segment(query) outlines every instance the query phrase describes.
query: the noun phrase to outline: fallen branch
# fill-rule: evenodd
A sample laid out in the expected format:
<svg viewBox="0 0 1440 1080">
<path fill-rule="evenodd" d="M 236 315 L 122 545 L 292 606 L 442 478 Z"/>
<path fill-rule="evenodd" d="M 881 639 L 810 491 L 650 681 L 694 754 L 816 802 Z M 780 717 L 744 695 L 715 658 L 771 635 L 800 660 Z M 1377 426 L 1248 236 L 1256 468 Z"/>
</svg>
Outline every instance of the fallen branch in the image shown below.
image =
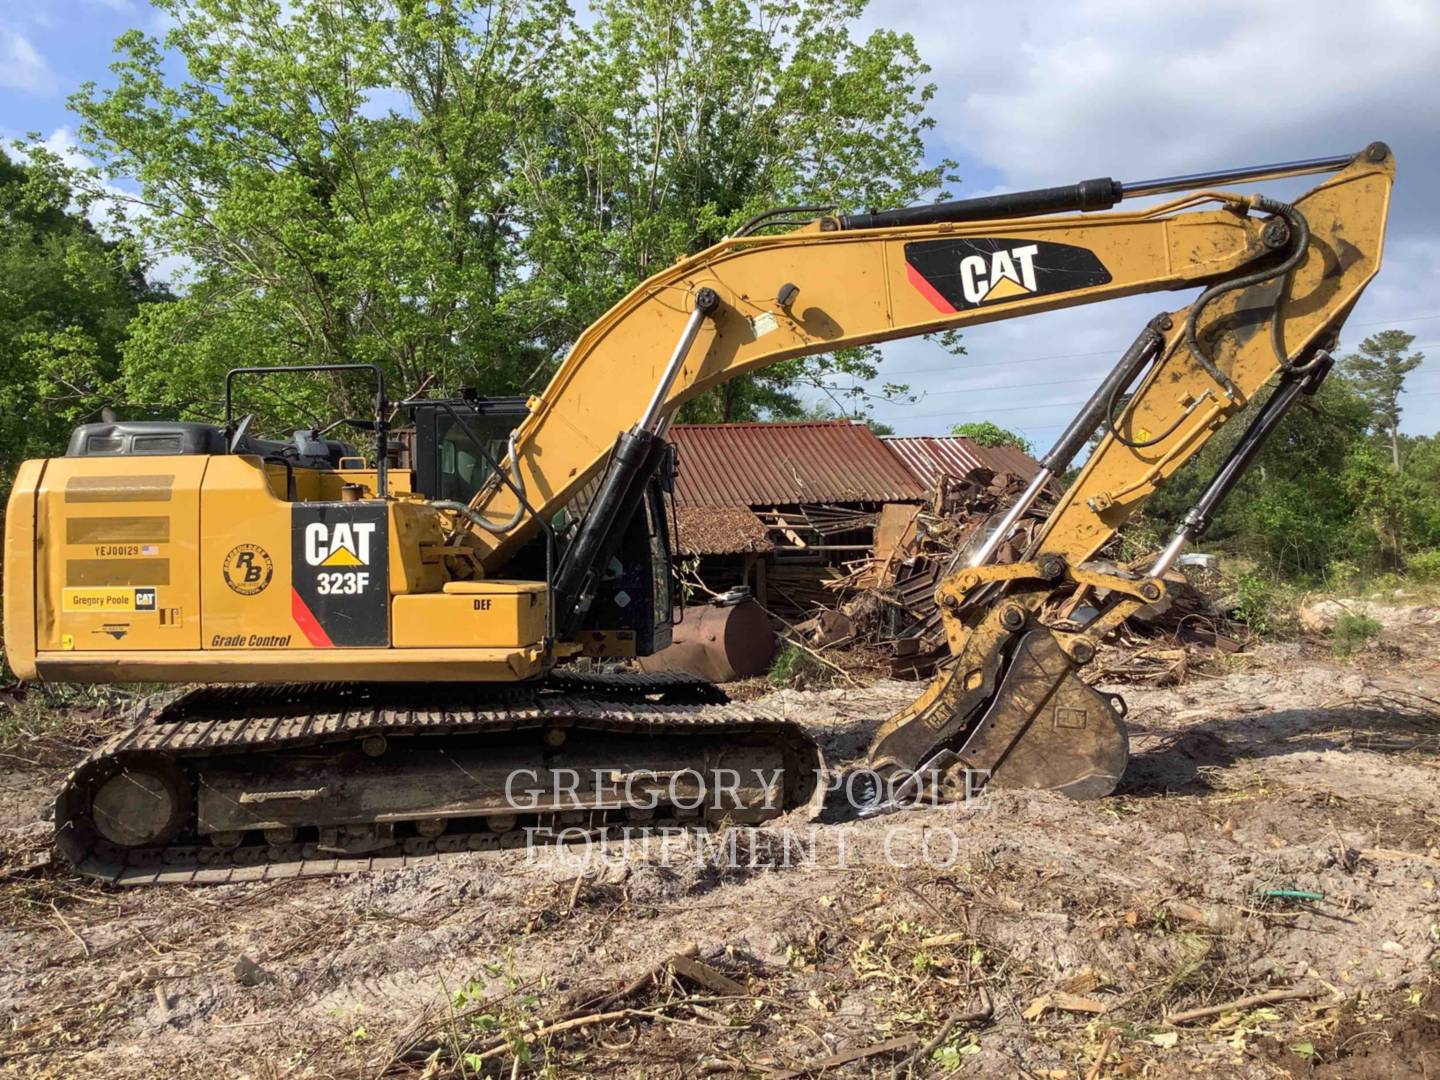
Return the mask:
<svg viewBox="0 0 1440 1080">
<path fill-rule="evenodd" d="M 934 1052 L 944 1045 L 956 1028 L 973 1024 L 985 1023 L 993 1018 L 993 1002 L 988 992 L 984 987 L 979 987 L 980 1008 L 970 1012 L 952 1015 L 942 1026 L 936 1035 L 892 1071 L 892 1077 L 900 1075 L 902 1070 L 908 1070 L 917 1064 L 928 1060 Z"/>
<path fill-rule="evenodd" d="M 725 975 L 711 966 L 687 955 L 678 954 L 669 961 L 672 970 L 677 974 L 719 994 L 738 996 L 746 996 L 748 992 L 745 986 Z"/>
<path fill-rule="evenodd" d="M 1113 1045 L 1120 1032 L 1120 1028 L 1110 1027 L 1106 1031 L 1096 1058 L 1091 1068 L 1087 1072 L 1085 1080 L 1099 1080 L 1100 1077 Z"/>
<path fill-rule="evenodd" d="M 533 1032 L 525 1033 L 521 1036 L 524 1043 L 531 1044 L 559 1033 L 604 1023 L 614 1022 L 628 1017 L 635 1010 L 622 1009 L 614 1011 L 601 1013 L 594 1013 L 552 1023 Z M 508 1040 L 502 1040 L 498 1043 L 476 1054 L 466 1053 L 467 1062 L 487 1060 L 513 1050 L 513 1044 Z"/>
<path fill-rule="evenodd" d="M 567 914 L 573 911 L 577 902 L 581 888 L 588 876 L 583 871 L 577 875 L 574 885 L 570 894 L 566 910 Z"/>
<path fill-rule="evenodd" d="M 524 1036 L 524 1042 L 529 1043 L 538 1038 L 629 1016 L 633 1010 L 614 1008 L 633 996 L 653 980 L 670 972 L 677 961 L 692 959 L 698 955 L 698 945 L 686 942 L 679 951 L 645 971 L 618 989 L 583 1002 L 547 1025 Z M 509 1040 L 492 1038 L 479 1045 L 473 1041 L 463 1044 L 446 1044 L 433 1039 L 411 1041 L 394 1055 L 397 1060 L 423 1060 L 448 1045 L 458 1057 L 462 1053 L 476 1054 L 483 1061 L 504 1052 L 511 1044 Z M 492 1007 L 494 1002 L 486 1001 L 451 1019 L 453 1023 L 473 1013 Z"/>
<path fill-rule="evenodd" d="M 1440 866 L 1440 858 L 1425 853 L 1385 848 L 1368 848 L 1359 850 L 1360 857 L 1376 861 L 1400 861 L 1415 860 Z"/>
<path fill-rule="evenodd" d="M 84 957 L 88 959 L 91 955 L 91 950 L 86 942 L 64 917 L 60 912 L 55 902 L 51 901 L 50 906 L 60 924 L 81 947 Z"/>
<path fill-rule="evenodd" d="M 692 942 L 683 944 L 678 951 L 647 970 L 616 991 L 590 1000 L 569 1015 L 573 1015 L 584 1009 L 594 1010 L 607 1008 L 636 994 L 653 980 L 667 973 L 676 959 L 692 959 L 699 955 L 698 945 Z"/>
<path fill-rule="evenodd" d="M 1058 990 L 1054 990 L 1034 999 L 1021 1016 L 1028 1021 L 1038 1021 L 1047 1011 L 1054 1010 L 1102 1015 L 1110 1009 L 1106 1003 L 1093 998 Z"/>
<path fill-rule="evenodd" d="M 1171 1014 L 1165 1017 L 1165 1023 L 1172 1026 L 1232 1011 L 1247 1009 L 1258 1006 L 1293 1000 L 1307 1000 L 1320 996 L 1319 989 L 1292 988 L 1284 990 L 1278 990 L 1240 998 L 1219 1004 Z"/>
<path fill-rule="evenodd" d="M 888 1053 L 907 1050 L 918 1041 L 918 1036 L 907 1035 L 879 1043 L 849 1050 L 811 1061 L 801 1069 L 771 1074 L 772 1080 L 792 1080 L 817 1072 Z"/>
</svg>

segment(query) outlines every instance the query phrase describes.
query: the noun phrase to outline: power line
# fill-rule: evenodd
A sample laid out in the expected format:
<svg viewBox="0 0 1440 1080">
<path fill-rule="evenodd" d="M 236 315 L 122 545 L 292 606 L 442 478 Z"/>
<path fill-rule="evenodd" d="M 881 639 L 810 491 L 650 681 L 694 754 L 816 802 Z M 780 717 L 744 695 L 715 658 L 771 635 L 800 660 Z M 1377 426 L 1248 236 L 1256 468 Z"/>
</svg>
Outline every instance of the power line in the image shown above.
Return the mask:
<svg viewBox="0 0 1440 1080">
<path fill-rule="evenodd" d="M 1440 313 L 1432 314 L 1385 320 L 1365 323 L 1349 324 L 1356 328 L 1379 326 L 1388 326 L 1398 323 L 1428 321 L 1440 318 Z"/>
<path fill-rule="evenodd" d="M 990 361 L 986 367 L 1007 367 L 1015 365 L 1057 360 L 1090 358 L 1098 356 L 1111 356 L 1122 352 L 1126 346 L 1117 346 L 1090 352 L 1067 354 L 1059 354 L 1024 358 L 1016 360 Z M 876 378 L 941 372 L 953 369 L 942 367 L 896 370 L 884 370 L 883 366 Z M 1389 326 L 1396 323 L 1426 321 L 1440 318 L 1438 314 L 1358 324 L 1350 324 L 1352 328 L 1361 328 L 1369 326 Z M 1409 348 L 1420 348 L 1435 347 L 1437 342 L 1423 342 L 1418 344 L 1414 343 Z"/>
<path fill-rule="evenodd" d="M 1022 411 L 1029 411 L 1037 409 L 1058 408 L 1083 404 L 1087 399 L 1078 399 L 1073 401 L 1055 402 L 1023 406 L 1015 406 L 998 409 L 984 408 L 984 415 L 1004 414 Z M 908 417 L 916 419 L 955 415 L 955 410 L 948 410 L 944 412 L 930 413 L 917 413 L 909 412 L 902 415 L 876 418 L 883 420 L 896 420 Z"/>
<path fill-rule="evenodd" d="M 1054 380 L 1038 383 L 971 388 L 963 387 L 954 389 L 918 392 L 917 401 L 923 401 L 931 397 L 946 396 L 961 394 L 974 394 L 1005 390 L 1014 390 L 1065 385 L 1077 383 L 1098 384 L 1099 380 L 1093 377 L 1085 377 L 1080 379 L 1062 380 Z M 1409 396 L 1421 396 L 1406 389 L 1402 393 Z M 895 403 L 886 401 L 887 406 Z M 1434 373 L 1440 376 L 1440 370 Z"/>
<path fill-rule="evenodd" d="M 969 393 L 978 393 L 1008 390 L 1013 390 L 1080 383 L 1095 384 L 1099 382 L 1099 378 L 1092 376 L 1086 376 L 1077 379 L 1059 380 L 1048 380 L 1044 382 L 1028 384 L 1007 384 L 999 386 L 993 386 L 973 388 L 963 387 L 954 389 L 919 392 L 920 400 L 930 397 Z"/>
<path fill-rule="evenodd" d="M 1117 350 L 1105 349 L 1086 353 L 1064 354 L 1026 358 L 1018 360 L 994 361 L 986 364 L 987 367 L 1007 367 L 1022 364 L 1056 360 L 1075 359 L 1114 355 Z M 948 370 L 956 370 L 941 367 L 892 371 L 885 371 L 883 368 L 876 377 L 942 372 Z"/>
<path fill-rule="evenodd" d="M 1052 402 L 1021 406 L 1013 406 L 1001 408 L 983 407 L 983 415 L 1007 414 L 1016 412 L 1067 407 L 1084 404 L 1087 399 L 1079 399 L 1072 401 Z M 921 419 L 956 416 L 956 410 L 948 410 L 943 412 L 917 413 L 907 411 L 902 414 L 875 417 L 879 420 L 888 421 L 906 419 Z M 1404 397 L 1409 398 L 1434 396 L 1440 393 L 1440 389 L 1431 391 L 1406 392 Z"/>
</svg>

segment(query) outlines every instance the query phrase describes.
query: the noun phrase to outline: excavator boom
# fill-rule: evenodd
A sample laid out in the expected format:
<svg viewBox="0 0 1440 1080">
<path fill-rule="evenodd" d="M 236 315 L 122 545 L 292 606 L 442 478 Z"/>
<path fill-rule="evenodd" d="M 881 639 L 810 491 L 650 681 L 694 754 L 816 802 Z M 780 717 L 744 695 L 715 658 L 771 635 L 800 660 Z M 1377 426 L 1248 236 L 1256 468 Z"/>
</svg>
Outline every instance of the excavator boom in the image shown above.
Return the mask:
<svg viewBox="0 0 1440 1080">
<path fill-rule="evenodd" d="M 1275 254 L 1275 233 L 1242 196 L 1203 191 L 1143 210 L 1063 217 L 946 221 L 932 207 L 847 218 L 823 218 L 802 229 L 777 235 L 736 235 L 645 280 L 584 332 L 516 432 L 513 470 L 536 513 L 498 534 L 477 532 L 486 567 L 500 567 L 539 527 L 538 519 L 560 508 L 606 464 L 617 433 L 639 423 L 661 385 L 663 414 L 730 378 L 800 356 L 954 329 L 1143 293 L 1187 288 L 1227 279 Z M 1312 213 L 1321 214 L 1303 275 L 1323 273 L 1318 258 L 1345 259 L 1341 281 L 1331 273 L 1326 289 L 1339 289 L 1352 301 L 1378 269 L 1394 165 L 1387 148 L 1362 154 L 1216 175 L 1270 178 L 1344 162 L 1342 170 L 1305 197 Z M 1296 350 L 1349 309 L 1328 299 L 1324 306 L 1308 312 L 1292 304 L 1285 313 L 1288 346 Z M 515 487 L 495 482 L 475 496 L 470 509 L 492 524 L 506 523 L 517 511 Z M 706 288 L 718 304 L 694 332 L 677 373 L 666 386 L 666 370 Z M 1112 181 L 1090 181 L 1062 191 L 1083 205 L 1085 191 Z M 1002 196 L 979 200 L 979 212 L 1003 211 Z M 1151 181 L 1128 188 L 1145 194 L 1179 181 Z M 1067 204 L 1019 197 L 1020 208 Z M 969 203 L 956 203 L 949 215 L 970 217 Z"/>
</svg>

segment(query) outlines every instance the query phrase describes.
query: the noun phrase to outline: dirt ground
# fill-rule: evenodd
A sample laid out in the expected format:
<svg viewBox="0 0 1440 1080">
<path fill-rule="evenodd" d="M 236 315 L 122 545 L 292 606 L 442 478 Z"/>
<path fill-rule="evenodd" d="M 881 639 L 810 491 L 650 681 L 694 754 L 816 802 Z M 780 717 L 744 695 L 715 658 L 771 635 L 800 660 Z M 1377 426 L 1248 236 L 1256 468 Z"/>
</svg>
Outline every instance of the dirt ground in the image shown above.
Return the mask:
<svg viewBox="0 0 1440 1080">
<path fill-rule="evenodd" d="M 1133 760 L 1118 795 L 1086 805 L 1039 793 L 990 792 L 974 805 L 927 808 L 851 824 L 816 826 L 798 814 L 758 834 L 727 834 L 650 849 L 478 853 L 352 878 L 134 890 L 102 888 L 54 868 L 26 866 L 47 845 L 46 798 L 77 751 L 18 752 L 0 762 L 0 1071 L 21 1076 L 344 1076 L 494 1074 L 610 1077 L 983 1075 L 1084 1078 L 1131 1076 L 1440 1076 L 1440 670 L 1436 628 L 1415 626 L 1348 662 L 1295 647 L 1268 647 L 1172 689 L 1128 687 Z M 876 724 L 915 693 L 915 684 L 883 683 L 767 697 L 816 730 L 833 764 L 856 757 Z M 1290 995 L 1185 1020 L 1183 1012 L 1281 991 Z M 703 966 L 665 963 L 689 943 Z"/>
</svg>

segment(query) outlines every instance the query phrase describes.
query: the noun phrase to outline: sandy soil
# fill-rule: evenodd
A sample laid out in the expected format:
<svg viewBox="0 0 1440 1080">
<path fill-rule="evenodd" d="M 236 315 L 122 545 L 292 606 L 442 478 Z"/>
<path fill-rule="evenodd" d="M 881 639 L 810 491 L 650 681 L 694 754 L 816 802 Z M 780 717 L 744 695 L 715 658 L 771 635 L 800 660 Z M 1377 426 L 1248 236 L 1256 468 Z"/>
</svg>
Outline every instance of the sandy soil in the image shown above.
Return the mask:
<svg viewBox="0 0 1440 1080">
<path fill-rule="evenodd" d="M 305 882 L 124 891 L 97 887 L 54 868 L 25 867 L 47 842 L 46 797 L 63 771 L 65 753 L 5 759 L 0 777 L 0 1070 L 19 1075 L 361 1076 L 470 1073 L 570 1076 L 829 1075 L 1234 1076 L 1440 1075 L 1440 703 L 1434 640 L 1398 633 L 1397 641 L 1345 664 L 1276 647 L 1170 690 L 1127 688 L 1134 755 L 1120 794 L 1085 805 L 1038 793 L 990 793 L 974 805 L 931 808 L 818 830 L 798 814 L 768 830 L 646 850 L 467 854 L 408 869 Z M 856 757 L 876 723 L 915 692 L 914 684 L 882 682 L 870 687 L 773 694 L 765 701 L 814 726 L 833 763 Z M 1282 989 L 1300 997 L 1169 1024 L 1175 1013 Z M 563 1016 L 617 1015 L 532 1040 L 536 1028 Z M 663 964 L 688 942 L 709 967 L 686 973 Z M 1265 895 L 1279 888 L 1319 895 L 1318 900 Z M 893 1042 L 897 1049 L 830 1063 Z"/>
</svg>

